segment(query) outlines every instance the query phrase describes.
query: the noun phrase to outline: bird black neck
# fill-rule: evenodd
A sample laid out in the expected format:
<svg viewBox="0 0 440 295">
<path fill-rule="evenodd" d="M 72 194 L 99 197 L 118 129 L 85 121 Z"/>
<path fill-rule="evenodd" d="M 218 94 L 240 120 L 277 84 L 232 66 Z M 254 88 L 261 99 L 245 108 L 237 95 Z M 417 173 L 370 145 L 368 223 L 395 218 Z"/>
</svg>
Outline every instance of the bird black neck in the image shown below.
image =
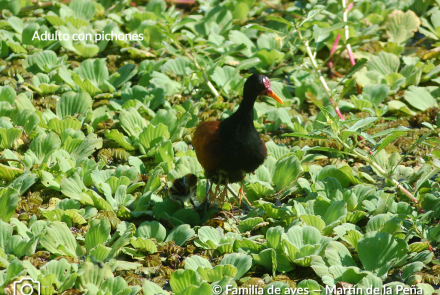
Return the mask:
<svg viewBox="0 0 440 295">
<path fill-rule="evenodd" d="M 244 111 L 248 111 L 253 113 L 253 109 L 255 102 L 257 99 L 259 95 L 259 93 L 253 93 L 254 91 L 253 92 L 254 89 L 251 90 L 245 89 L 243 94 L 243 98 L 241 104 L 240 102 L 239 110 Z"/>
<path fill-rule="evenodd" d="M 229 128 L 237 130 L 241 130 L 246 133 L 251 132 L 256 132 L 253 122 L 254 116 L 254 104 L 257 98 L 247 97 L 245 95 L 237 111 L 228 118 L 222 122 L 223 127 Z"/>
<path fill-rule="evenodd" d="M 242 123 L 249 124 L 253 126 L 254 110 L 254 103 L 252 102 L 253 103 L 240 104 L 238 110 L 233 114 L 242 119 L 239 119 Z"/>
</svg>

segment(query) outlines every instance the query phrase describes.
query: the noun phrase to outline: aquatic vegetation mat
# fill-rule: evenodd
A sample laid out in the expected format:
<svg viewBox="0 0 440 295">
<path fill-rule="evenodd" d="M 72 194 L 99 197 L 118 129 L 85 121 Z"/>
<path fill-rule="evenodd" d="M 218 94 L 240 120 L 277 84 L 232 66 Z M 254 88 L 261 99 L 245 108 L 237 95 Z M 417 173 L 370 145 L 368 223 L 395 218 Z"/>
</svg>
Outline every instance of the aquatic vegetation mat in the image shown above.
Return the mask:
<svg viewBox="0 0 440 295">
<path fill-rule="evenodd" d="M 355 294 L 374 289 L 386 294 L 436 294 L 440 281 L 440 198 L 439 181 L 440 13 L 438 1 L 366 1 L 194 0 L 106 1 L 67 0 L 61 1 L 0 0 L 0 294 L 30 294 L 39 290 L 41 295 L 232 294 L 338 294 L 345 288 Z M 244 193 L 252 205 L 251 210 L 240 210 L 235 196 L 241 184 L 233 184 L 221 209 L 218 201 L 204 213 L 199 206 L 205 196 L 206 178 L 191 143 L 198 122 L 226 119 L 239 107 L 246 79 L 256 72 L 269 76 L 273 90 L 284 102 L 284 106 L 262 95 L 255 104 L 254 124 L 266 145 L 268 156 L 263 165 L 245 178 Z M 170 198 L 181 178 L 194 180 L 182 198 Z"/>
</svg>

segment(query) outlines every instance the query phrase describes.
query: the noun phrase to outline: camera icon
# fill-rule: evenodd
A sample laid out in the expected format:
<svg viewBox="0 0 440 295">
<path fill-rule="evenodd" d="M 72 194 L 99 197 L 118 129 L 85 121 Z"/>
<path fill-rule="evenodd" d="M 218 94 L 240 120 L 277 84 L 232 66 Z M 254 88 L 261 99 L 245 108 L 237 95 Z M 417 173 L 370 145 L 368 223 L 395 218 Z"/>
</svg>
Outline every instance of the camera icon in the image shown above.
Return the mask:
<svg viewBox="0 0 440 295">
<path fill-rule="evenodd" d="M 31 278 L 25 277 L 17 281 L 14 282 L 13 285 L 14 290 L 13 295 L 29 295 L 36 294 L 40 295 L 40 282 L 36 281 Z"/>
</svg>

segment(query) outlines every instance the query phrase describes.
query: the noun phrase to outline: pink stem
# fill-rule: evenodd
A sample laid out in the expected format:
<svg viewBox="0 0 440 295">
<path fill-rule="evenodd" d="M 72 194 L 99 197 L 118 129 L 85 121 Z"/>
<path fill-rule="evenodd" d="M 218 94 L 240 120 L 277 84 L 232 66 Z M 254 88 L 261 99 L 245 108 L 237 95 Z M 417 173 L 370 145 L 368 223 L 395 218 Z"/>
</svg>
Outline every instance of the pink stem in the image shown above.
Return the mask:
<svg viewBox="0 0 440 295">
<path fill-rule="evenodd" d="M 347 48 L 348 53 L 351 65 L 353 66 L 356 64 L 353 53 L 352 54 L 351 46 L 346 46 Z M 353 8 L 354 2 L 352 2 L 347 5 L 347 12 Z M 337 106 L 336 111 L 341 119 L 344 120 L 341 113 L 340 112 L 338 107 Z M 361 93 L 360 87 L 361 86 L 357 85 L 357 89 L 359 94 Z M 359 140 L 364 140 L 364 138 L 362 136 L 358 136 Z M 369 154 L 371 155 L 373 154 L 371 150 L 369 150 Z M 350 0 L 346 0 L 347 3 Z M 337 39 L 339 42 L 339 38 L 337 38 Z M 332 46 L 335 47 L 335 45 Z M 347 39 L 346 42 L 348 41 Z M 402 188 L 404 189 L 403 186 Z M 339 33 L 338 36 L 339 37 Z M 333 51 L 333 48 L 332 49 Z"/>
<path fill-rule="evenodd" d="M 398 187 L 403 194 L 404 194 L 410 199 L 417 204 L 418 202 L 418 200 L 414 197 L 413 197 L 411 193 L 401 185 L 398 185 Z"/>
<path fill-rule="evenodd" d="M 356 63 L 354 59 L 354 57 L 350 46 L 349 48 L 351 49 L 348 49 L 349 58 L 352 66 L 354 66 Z"/>
<path fill-rule="evenodd" d="M 351 46 L 347 46 L 347 50 L 349 57 L 351 65 L 354 66 L 356 64 L 353 53 L 351 49 Z M 352 2 L 348 4 L 346 9 L 347 11 L 347 12 L 351 10 L 354 4 L 354 2 Z M 357 84 L 358 95 L 359 94 L 361 94 L 361 89 L 359 85 Z M 350 0 L 346 0 L 347 3 Z M 348 41 L 347 39 L 346 42 Z"/>
<path fill-rule="evenodd" d="M 334 42 L 330 52 L 330 57 L 331 55 L 329 62 L 329 68 L 332 69 L 333 67 L 333 56 L 332 56 L 336 50 L 338 44 L 340 40 L 340 34 L 338 34 L 335 40 L 335 42 Z"/>
<path fill-rule="evenodd" d="M 336 50 L 338 44 L 340 40 L 340 34 L 338 34 L 332 47 L 330 53 L 331 56 L 329 62 L 329 68 L 332 69 L 333 67 L 333 58 L 332 56 Z M 336 112 L 342 121 L 344 118 L 342 114 L 335 101 L 331 98 L 330 99 L 332 103 L 335 107 Z"/>
<path fill-rule="evenodd" d="M 187 4 L 191 5 L 195 4 L 195 0 L 172 0 L 169 2 L 177 4 Z"/>
<path fill-rule="evenodd" d="M 338 106 L 335 107 L 336 112 L 341 120 L 344 121 L 345 121 L 345 120 Z"/>
<path fill-rule="evenodd" d="M 336 50 L 338 44 L 340 40 L 340 34 L 338 34 L 334 43 L 330 52 L 330 55 L 334 55 L 333 54 Z"/>
</svg>

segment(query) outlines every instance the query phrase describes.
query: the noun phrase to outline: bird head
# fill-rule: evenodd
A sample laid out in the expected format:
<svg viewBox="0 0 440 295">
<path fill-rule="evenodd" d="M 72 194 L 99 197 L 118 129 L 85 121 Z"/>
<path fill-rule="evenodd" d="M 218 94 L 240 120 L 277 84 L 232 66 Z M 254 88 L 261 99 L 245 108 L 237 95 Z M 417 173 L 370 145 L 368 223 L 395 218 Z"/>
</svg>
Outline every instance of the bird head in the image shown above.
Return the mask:
<svg viewBox="0 0 440 295">
<path fill-rule="evenodd" d="M 193 187 L 197 186 L 198 179 L 196 175 L 192 174 L 187 174 L 186 177 L 186 182 L 189 187 Z"/>
<path fill-rule="evenodd" d="M 283 105 L 283 101 L 282 100 L 279 96 L 275 94 L 271 88 L 271 84 L 269 78 L 261 74 L 253 74 L 253 75 L 249 77 L 245 83 L 244 88 L 244 94 L 248 94 L 250 98 L 251 97 L 255 99 L 259 96 L 262 95 L 266 95 L 272 98 L 278 102 Z"/>
</svg>

